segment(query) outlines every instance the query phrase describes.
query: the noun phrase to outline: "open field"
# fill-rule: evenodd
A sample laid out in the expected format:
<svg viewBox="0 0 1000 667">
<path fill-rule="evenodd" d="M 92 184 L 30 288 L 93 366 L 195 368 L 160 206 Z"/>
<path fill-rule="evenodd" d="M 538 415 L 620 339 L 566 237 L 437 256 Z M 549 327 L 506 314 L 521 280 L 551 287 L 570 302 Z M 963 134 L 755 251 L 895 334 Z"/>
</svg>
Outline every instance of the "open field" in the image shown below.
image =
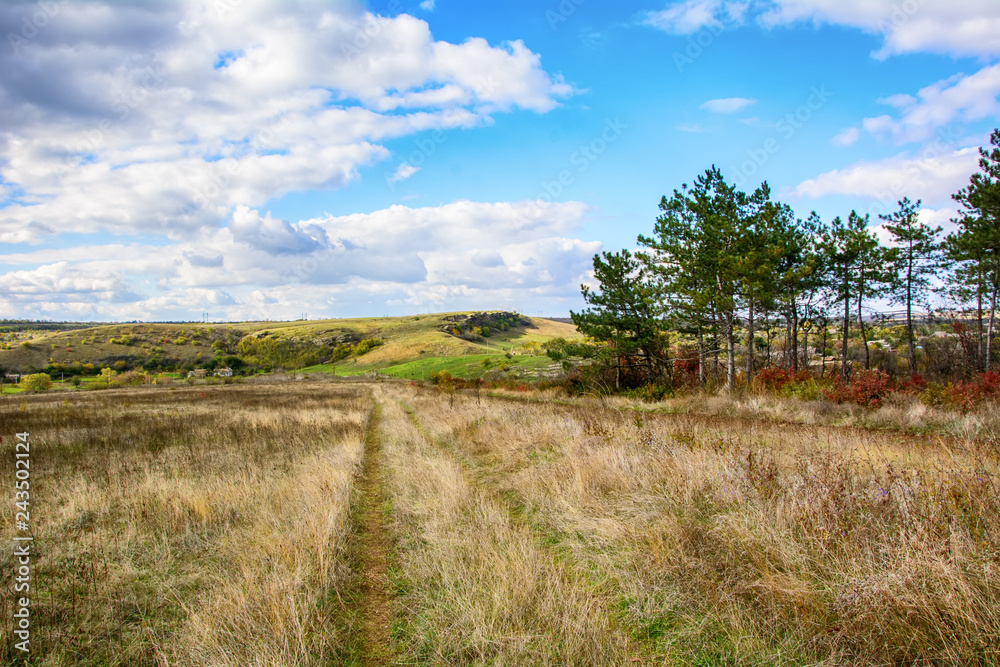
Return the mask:
<svg viewBox="0 0 1000 667">
<path fill-rule="evenodd" d="M 65 365 L 90 363 L 96 367 L 123 362 L 128 368 L 144 365 L 147 369 L 158 364 L 202 366 L 217 352 L 232 354 L 240 353 L 239 342 L 245 339 L 265 338 L 306 350 L 314 349 L 318 357 L 325 360 L 335 344 L 371 338 L 383 343 L 363 355 L 337 364 L 337 374 L 356 374 L 414 363 L 433 358 L 456 362 L 468 356 L 498 356 L 529 343 L 542 343 L 556 337 L 571 339 L 582 338 L 573 325 L 540 318 L 524 318 L 529 324 L 504 331 L 494 331 L 489 339 L 465 340 L 445 332 L 455 319 L 472 313 L 440 313 L 416 316 L 281 322 L 260 322 L 225 324 L 159 324 L 139 323 L 92 326 L 67 331 L 43 330 L 29 332 L 31 337 L 0 343 L 0 368 L 10 372 L 36 372 L 53 363 Z M 305 372 L 333 372 L 328 367 L 312 367 Z M 523 357 L 513 363 L 524 365 L 531 357 Z M 403 371 L 388 373 L 403 376 Z"/>
<path fill-rule="evenodd" d="M 799 415 L 738 406 L 699 414 L 654 412 L 623 399 L 567 401 L 540 394 L 453 393 L 407 383 L 295 382 L 12 396 L 0 400 L 4 470 L 13 471 L 13 433 L 31 432 L 33 560 L 32 650 L 38 664 L 406 665 L 988 665 L 1000 662 L 1000 449 L 994 432 L 973 429 L 935 436 L 806 422 Z M 4 555 L 2 613 L 10 620 L 13 560 Z M 4 665 L 17 659 L 7 620 L 0 627 Z M 11 544 L 14 507 L 3 505 L 3 539 Z"/>
</svg>

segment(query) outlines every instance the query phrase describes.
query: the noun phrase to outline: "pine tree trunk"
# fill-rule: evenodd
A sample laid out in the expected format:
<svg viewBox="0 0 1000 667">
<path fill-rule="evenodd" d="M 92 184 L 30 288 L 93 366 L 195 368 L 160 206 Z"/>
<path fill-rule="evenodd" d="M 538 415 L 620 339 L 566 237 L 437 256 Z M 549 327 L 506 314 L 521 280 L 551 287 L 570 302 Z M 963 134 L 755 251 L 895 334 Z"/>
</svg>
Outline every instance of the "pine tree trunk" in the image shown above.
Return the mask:
<svg viewBox="0 0 1000 667">
<path fill-rule="evenodd" d="M 769 312 L 765 311 L 764 323 L 766 334 L 766 349 L 767 361 L 766 363 L 767 367 L 771 367 L 771 355 L 772 351 L 771 330 L 769 319 Z"/>
<path fill-rule="evenodd" d="M 725 314 L 726 320 L 725 324 L 726 328 L 727 350 L 727 385 L 730 390 L 735 389 L 736 372 L 735 361 L 735 336 L 734 315 L 731 311 Z"/>
<path fill-rule="evenodd" d="M 804 328 L 803 357 L 802 364 L 805 371 L 809 372 L 810 368 L 810 363 L 809 336 L 809 331 Z"/>
<path fill-rule="evenodd" d="M 745 379 L 748 386 L 753 375 L 754 350 L 754 305 L 752 299 L 749 305 L 748 316 L 747 351 Z"/>
<path fill-rule="evenodd" d="M 986 344 L 986 372 L 990 372 L 992 361 L 992 344 L 994 332 L 995 318 L 997 305 L 998 287 L 1000 281 L 994 280 L 993 292 L 990 305 L 991 307 Z"/>
<path fill-rule="evenodd" d="M 858 301 L 858 317 L 864 349 L 864 370 L 870 370 L 870 356 L 866 332 L 866 328 L 863 320 L 862 309 L 862 299 L 859 294 Z"/>
<path fill-rule="evenodd" d="M 821 380 L 825 375 L 825 362 L 827 343 L 827 339 L 828 335 L 827 326 L 824 326 L 822 343 L 821 360 L 822 358 L 821 367 Z"/>
<path fill-rule="evenodd" d="M 842 363 L 841 372 L 842 378 L 846 381 L 849 375 L 848 368 L 848 348 L 850 299 L 846 281 L 847 277 L 845 267 L 844 300 L 843 334 L 842 345 Z"/>
<path fill-rule="evenodd" d="M 984 345 L 983 297 L 984 285 L 984 274 L 980 265 L 978 280 L 976 287 L 977 291 L 977 313 L 978 325 L 977 368 L 982 372 L 986 372 Z"/>
<path fill-rule="evenodd" d="M 704 385 L 706 382 L 705 355 L 704 344 L 704 334 L 701 326 L 699 323 L 697 336 L 698 348 L 698 381 L 700 385 Z"/>
<path fill-rule="evenodd" d="M 798 344 L 798 318 L 797 305 L 793 299 L 792 306 L 791 339 L 792 339 L 792 366 L 791 371 L 793 375 L 797 373 L 799 369 Z"/>
<path fill-rule="evenodd" d="M 615 347 L 616 363 L 616 391 L 620 391 L 621 369 L 620 339 L 620 334 L 616 331 Z"/>
<path fill-rule="evenodd" d="M 713 377 L 715 382 L 718 383 L 720 379 L 720 368 L 719 357 L 720 353 L 719 322 L 719 314 L 713 307 L 713 330 L 712 339 L 713 361 Z"/>
<path fill-rule="evenodd" d="M 909 372 L 911 377 L 917 373 L 915 349 L 915 337 L 913 332 L 912 313 L 912 249 L 911 252 L 911 257 L 908 263 L 907 284 L 906 302 L 907 306 L 907 328 L 909 344 L 908 358 Z"/>
<path fill-rule="evenodd" d="M 791 361 L 789 357 L 792 346 L 791 337 L 791 317 L 789 312 L 785 312 L 785 343 L 782 358 L 782 368 L 791 369 L 792 365 Z"/>
</svg>

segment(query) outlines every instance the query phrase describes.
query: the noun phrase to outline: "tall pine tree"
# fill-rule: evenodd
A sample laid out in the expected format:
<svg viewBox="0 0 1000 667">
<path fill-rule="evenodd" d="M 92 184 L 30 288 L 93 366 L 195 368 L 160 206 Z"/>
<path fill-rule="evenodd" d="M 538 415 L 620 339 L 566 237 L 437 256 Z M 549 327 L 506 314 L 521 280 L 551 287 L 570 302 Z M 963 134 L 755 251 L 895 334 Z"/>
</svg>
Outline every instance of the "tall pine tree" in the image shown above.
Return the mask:
<svg viewBox="0 0 1000 667">
<path fill-rule="evenodd" d="M 911 203 L 907 197 L 899 202 L 899 210 L 888 215 L 878 216 L 886 222 L 885 229 L 890 232 L 892 240 L 896 247 L 895 262 L 896 278 L 891 302 L 906 305 L 906 321 L 909 371 L 912 376 L 918 372 L 915 353 L 916 345 L 913 323 L 913 304 L 925 304 L 931 288 L 931 278 L 936 274 L 940 264 L 940 243 L 938 238 L 943 228 L 939 227 L 933 228 L 919 221 L 919 208 L 922 202 Z"/>
</svg>

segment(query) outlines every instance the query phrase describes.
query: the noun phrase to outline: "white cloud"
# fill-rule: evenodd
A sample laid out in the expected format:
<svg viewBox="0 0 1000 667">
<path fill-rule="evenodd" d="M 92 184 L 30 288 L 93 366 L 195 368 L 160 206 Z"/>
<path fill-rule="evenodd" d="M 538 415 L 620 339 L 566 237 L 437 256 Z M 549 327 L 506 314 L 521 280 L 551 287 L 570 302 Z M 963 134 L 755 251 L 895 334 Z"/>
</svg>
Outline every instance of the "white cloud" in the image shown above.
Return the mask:
<svg viewBox="0 0 1000 667">
<path fill-rule="evenodd" d="M 247 1 L 221 16 L 218 2 L 201 0 L 182 4 L 60 3 L 60 16 L 18 49 L 0 50 L 0 108 L 4 109 L 4 135 L 0 143 L 0 197 L 19 191 L 18 199 L 0 206 L 0 242 L 31 242 L 64 232 L 165 233 L 176 239 L 190 238 L 207 228 L 218 228 L 241 206 L 259 207 L 292 191 L 342 188 L 359 178 L 359 169 L 390 157 L 382 141 L 430 130 L 445 130 L 490 124 L 492 114 L 519 108 L 544 114 L 576 90 L 542 68 L 540 57 L 518 41 L 493 46 L 478 37 L 456 44 L 434 40 L 427 23 L 411 16 L 383 17 L 362 11 L 349 2 L 284 4 Z M 19 2 L 0 6 L 0 33 L 19 32 L 21 17 L 36 5 Z"/>
<path fill-rule="evenodd" d="M 942 227 L 942 237 L 957 230 L 957 226 L 951 221 L 958 216 L 958 210 L 952 206 L 940 209 L 921 208 L 918 213 L 919 222 L 931 228 Z M 872 230 L 884 246 L 891 247 L 898 245 L 894 243 L 892 235 L 885 227 L 886 223 L 875 215 L 876 220 L 879 224 L 872 226 Z M 885 212 L 878 211 L 884 215 L 890 215 L 898 209 L 895 201 Z"/>
<path fill-rule="evenodd" d="M 673 34 L 690 34 L 706 28 L 716 30 L 739 25 L 752 20 L 765 27 L 773 27 L 803 22 L 848 26 L 883 37 L 883 45 L 872 55 L 879 59 L 899 54 L 925 52 L 962 56 L 1000 56 L 1000 4 L 994 0 L 783 0 L 748 0 L 744 2 L 729 2 L 725 0 L 686 0 L 671 3 L 663 10 L 651 12 L 644 16 L 644 23 Z"/>
<path fill-rule="evenodd" d="M 872 135 L 890 139 L 899 144 L 927 140 L 939 129 L 955 122 L 971 122 L 996 117 L 1000 112 L 1000 64 L 986 67 L 972 75 L 958 75 L 939 81 L 920 90 L 916 96 L 898 94 L 878 101 L 899 110 L 900 117 L 896 118 L 888 114 L 863 120 L 863 128 Z"/>
<path fill-rule="evenodd" d="M 883 45 L 874 55 L 879 58 L 905 53 L 924 52 L 979 56 L 1000 54 L 1000 4 L 992 0 L 950 0 L 946 2 L 935 0 L 769 0 L 759 3 L 763 9 L 760 21 L 766 25 L 787 24 L 802 21 L 850 26 L 885 37 Z"/>
<path fill-rule="evenodd" d="M 698 108 L 714 113 L 726 114 L 735 113 L 755 104 L 756 100 L 751 98 L 734 97 L 730 98 L 713 99 L 705 102 Z"/>
<path fill-rule="evenodd" d="M 691 34 L 708 27 L 719 30 L 725 23 L 741 23 L 751 2 L 745 1 L 719 0 L 685 0 L 681 2 L 675 2 L 662 10 L 649 12 L 643 15 L 642 23 L 672 34 Z"/>
<path fill-rule="evenodd" d="M 971 174 L 978 171 L 978 148 L 966 148 L 958 150 L 943 149 L 939 152 L 932 147 L 922 155 L 913 156 L 903 155 L 876 161 L 862 161 L 843 169 L 830 171 L 802 183 L 794 189 L 794 195 L 815 198 L 831 195 L 845 195 L 876 200 L 891 207 L 900 199 L 908 196 L 912 201 L 921 198 L 929 205 L 940 205 L 950 200 L 950 196 L 966 185 Z"/>
<path fill-rule="evenodd" d="M 461 201 L 428 209 L 396 206 L 370 213 L 289 222 L 241 205 L 224 228 L 203 230 L 194 237 L 166 246 L 113 244 L 0 255 L 0 262 L 19 269 L 0 276 L 0 304 L 7 313 L 63 316 L 71 312 L 82 318 L 165 319 L 190 318 L 208 310 L 215 319 L 275 319 L 307 312 L 314 316 L 343 314 L 347 307 L 369 312 L 365 300 L 392 301 L 407 309 L 491 307 L 498 293 L 516 305 L 542 299 L 577 304 L 580 281 L 602 244 L 573 238 L 589 209 L 581 203 L 512 202 L 488 203 Z"/>
<path fill-rule="evenodd" d="M 420 167 L 415 167 L 405 162 L 400 164 L 394 172 L 388 179 L 391 184 L 405 180 L 420 171 Z"/>
<path fill-rule="evenodd" d="M 434 12 L 436 4 L 435 0 L 424 0 L 419 4 L 420 9 L 425 10 L 423 11 Z"/>
<path fill-rule="evenodd" d="M 294 226 L 286 221 L 273 218 L 269 212 L 264 217 L 245 206 L 239 206 L 233 216 L 230 227 L 234 240 L 257 250 L 261 250 L 269 254 L 304 254 L 329 246 L 324 229 L 314 225 L 300 223 Z"/>
<path fill-rule="evenodd" d="M 846 128 L 832 138 L 831 142 L 835 145 L 845 147 L 855 144 L 859 139 L 861 134 L 859 129 L 855 127 Z"/>
</svg>

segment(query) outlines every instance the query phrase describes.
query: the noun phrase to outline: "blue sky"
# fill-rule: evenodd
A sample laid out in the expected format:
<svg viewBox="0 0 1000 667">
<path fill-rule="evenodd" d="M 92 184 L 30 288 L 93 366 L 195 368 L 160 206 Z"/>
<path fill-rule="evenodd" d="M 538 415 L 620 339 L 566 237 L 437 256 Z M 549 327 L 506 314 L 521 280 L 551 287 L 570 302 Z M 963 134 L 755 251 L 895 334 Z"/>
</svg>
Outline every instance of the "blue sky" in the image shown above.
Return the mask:
<svg viewBox="0 0 1000 667">
<path fill-rule="evenodd" d="M 855 209 L 876 217 L 903 196 L 923 199 L 925 219 L 946 226 L 954 211 L 950 197 L 976 168 L 976 150 L 1000 122 L 1000 4 L 989 0 L 688 0 L 684 2 L 402 2 L 261 2 L 113 3 L 56 1 L 3 4 L 0 15 L 0 219 L 0 311 L 4 316 L 57 319 L 276 319 L 376 315 L 503 307 L 558 316 L 578 306 L 594 252 L 633 246 L 637 234 L 650 232 L 660 199 L 713 164 L 748 190 L 765 180 L 802 218 L 815 209 L 827 220 Z"/>
</svg>

